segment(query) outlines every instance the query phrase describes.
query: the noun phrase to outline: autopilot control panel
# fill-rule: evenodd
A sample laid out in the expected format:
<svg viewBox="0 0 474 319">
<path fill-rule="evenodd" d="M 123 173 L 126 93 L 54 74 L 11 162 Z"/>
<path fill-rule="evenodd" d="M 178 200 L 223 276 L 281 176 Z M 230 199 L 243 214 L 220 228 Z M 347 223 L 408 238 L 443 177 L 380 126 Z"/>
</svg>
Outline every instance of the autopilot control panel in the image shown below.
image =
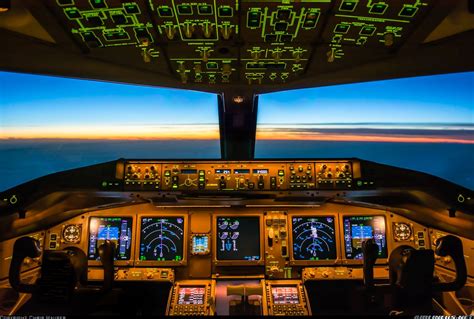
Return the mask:
<svg viewBox="0 0 474 319">
<path fill-rule="evenodd" d="M 263 161 L 241 162 L 215 162 L 209 161 L 187 162 L 128 161 L 117 164 L 117 172 L 123 180 L 125 190 L 145 190 L 223 192 L 236 191 L 273 191 L 286 190 L 295 191 L 325 189 L 331 190 L 336 189 L 354 189 L 354 182 L 361 179 L 360 165 L 358 161 L 342 160 L 326 161 Z"/>
</svg>

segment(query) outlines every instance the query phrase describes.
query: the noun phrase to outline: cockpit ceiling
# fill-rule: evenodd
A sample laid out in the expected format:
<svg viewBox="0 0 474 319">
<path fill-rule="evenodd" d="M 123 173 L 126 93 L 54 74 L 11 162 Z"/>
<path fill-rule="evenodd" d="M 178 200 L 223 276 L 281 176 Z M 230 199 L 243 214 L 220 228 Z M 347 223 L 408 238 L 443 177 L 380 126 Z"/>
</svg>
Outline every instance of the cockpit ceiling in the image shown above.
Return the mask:
<svg viewBox="0 0 474 319">
<path fill-rule="evenodd" d="M 417 0 L 382 1 L 378 0 L 283 0 L 276 1 L 238 0 L 138 0 L 134 1 L 112 0 L 13 0 L 10 12 L 0 14 L 0 33 L 4 48 L 0 54 L 0 68 L 6 70 L 48 74 L 219 92 L 230 90 L 262 92 L 417 75 L 474 70 L 472 37 L 474 30 L 468 30 L 435 43 L 424 43 L 434 30 L 442 34 L 442 22 L 450 13 L 459 10 L 461 1 Z M 15 28 L 16 15 L 21 15 L 26 22 Z M 438 63 L 442 55 L 444 63 Z"/>
</svg>

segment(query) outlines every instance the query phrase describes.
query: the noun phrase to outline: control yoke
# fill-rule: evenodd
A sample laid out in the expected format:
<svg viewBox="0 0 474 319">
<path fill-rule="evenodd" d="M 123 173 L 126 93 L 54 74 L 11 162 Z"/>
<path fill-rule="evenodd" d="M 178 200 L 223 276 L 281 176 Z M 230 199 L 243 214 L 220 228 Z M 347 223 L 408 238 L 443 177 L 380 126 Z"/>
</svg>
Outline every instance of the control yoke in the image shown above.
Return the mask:
<svg viewBox="0 0 474 319">
<path fill-rule="evenodd" d="M 454 262 L 456 273 L 456 277 L 454 281 L 446 283 L 438 283 L 434 284 L 434 289 L 437 291 L 453 291 L 457 290 L 461 288 L 465 285 L 467 278 L 467 272 L 466 265 L 463 253 L 463 249 L 462 242 L 457 236 L 448 235 L 440 238 L 436 241 L 436 254 L 442 257 L 450 256 Z"/>
<path fill-rule="evenodd" d="M 374 286 L 374 265 L 375 265 L 379 250 L 378 246 L 373 238 L 366 240 L 362 243 L 362 250 L 364 258 L 363 259 L 363 266 L 364 284 L 368 289 L 372 289 Z"/>
<path fill-rule="evenodd" d="M 70 273 L 61 272 L 67 277 L 61 279 L 63 282 L 67 281 L 72 289 L 77 286 L 78 282 L 82 286 L 87 286 L 87 257 L 83 251 L 76 247 L 68 247 L 61 251 L 45 251 L 43 255 L 43 265 L 41 271 L 42 275 L 40 280 L 33 284 L 26 284 L 21 282 L 21 267 L 25 258 L 36 258 L 41 256 L 40 242 L 32 237 L 25 236 L 18 239 L 14 242 L 12 259 L 9 270 L 9 281 L 12 288 L 21 293 L 45 293 L 45 289 L 41 289 L 42 282 L 50 280 L 49 276 L 57 277 L 57 267 L 63 269 L 70 269 Z M 101 291 L 106 292 L 112 288 L 114 279 L 114 266 L 115 244 L 107 239 L 98 249 L 104 272 L 104 282 Z M 92 289 L 82 287 L 78 292 L 90 291 Z M 44 269 L 46 267 L 51 269 Z"/>
<path fill-rule="evenodd" d="M 462 241 L 457 236 L 447 235 L 436 240 L 436 254 L 443 257 L 450 256 L 455 263 L 456 277 L 454 281 L 446 283 L 433 282 L 434 261 L 433 250 L 417 250 L 410 246 L 401 246 L 394 249 L 390 255 L 389 261 L 390 271 L 390 284 L 374 286 L 374 276 L 373 269 L 377 258 L 378 248 L 373 239 L 368 239 L 362 243 L 364 283 L 367 289 L 393 289 L 405 291 L 403 295 L 419 294 L 430 295 L 435 291 L 441 292 L 448 291 L 454 291 L 463 287 L 467 279 L 467 271 L 463 253 Z"/>
<path fill-rule="evenodd" d="M 40 242 L 34 238 L 28 237 L 22 237 L 15 241 L 13 249 L 13 253 L 11 263 L 9 270 L 9 281 L 12 288 L 19 292 L 28 293 L 34 293 L 37 289 L 37 285 L 31 284 L 23 284 L 20 277 L 21 267 L 25 258 L 38 258 L 41 254 Z"/>
</svg>

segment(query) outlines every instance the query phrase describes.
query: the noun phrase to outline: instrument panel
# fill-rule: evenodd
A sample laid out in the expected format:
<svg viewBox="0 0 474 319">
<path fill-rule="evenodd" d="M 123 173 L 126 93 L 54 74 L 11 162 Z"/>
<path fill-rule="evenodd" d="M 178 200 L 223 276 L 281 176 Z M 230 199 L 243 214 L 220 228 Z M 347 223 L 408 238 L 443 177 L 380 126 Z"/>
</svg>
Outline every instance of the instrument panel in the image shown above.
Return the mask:
<svg viewBox="0 0 474 319">
<path fill-rule="evenodd" d="M 196 207 L 190 208 L 168 207 L 156 207 L 150 204 L 140 204 L 86 213 L 48 231 L 46 246 L 50 249 L 60 249 L 70 246 L 76 246 L 86 250 L 90 266 L 101 265 L 97 249 L 105 239 L 116 243 L 115 263 L 119 266 L 152 267 L 194 267 L 195 260 L 206 261 L 209 266 L 209 274 L 216 273 L 221 269 L 234 266 L 265 267 L 265 274 L 273 278 L 293 278 L 301 267 L 315 265 L 344 265 L 361 264 L 361 242 L 368 238 L 374 238 L 379 248 L 378 264 L 385 264 L 391 250 L 400 245 L 411 245 L 419 249 L 429 248 L 429 238 L 426 227 L 386 211 L 333 204 L 310 208 L 264 208 Z M 58 234 L 58 230 L 69 228 L 71 224 L 80 231 L 80 235 L 76 230 Z M 406 236 L 406 226 L 415 236 Z M 79 237 L 80 241 L 71 241 L 71 237 Z M 399 227 L 402 222 L 404 227 L 402 232 Z"/>
<path fill-rule="evenodd" d="M 353 189 L 353 183 L 361 177 L 360 170 L 360 165 L 358 161 L 339 160 L 340 161 L 294 162 L 283 161 L 247 162 L 230 162 L 226 163 L 218 162 L 164 162 L 142 161 L 128 161 L 117 165 L 117 172 L 123 180 L 125 190 L 202 191 L 273 191 L 284 190 L 297 191 L 317 189 Z"/>
</svg>

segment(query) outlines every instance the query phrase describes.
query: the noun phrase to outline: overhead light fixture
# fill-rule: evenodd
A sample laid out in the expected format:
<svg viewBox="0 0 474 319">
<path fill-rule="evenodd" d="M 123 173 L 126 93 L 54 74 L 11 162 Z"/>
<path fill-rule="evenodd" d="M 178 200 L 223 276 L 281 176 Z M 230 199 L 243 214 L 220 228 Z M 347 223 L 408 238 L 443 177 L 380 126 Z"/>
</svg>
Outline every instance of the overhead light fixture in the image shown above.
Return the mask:
<svg viewBox="0 0 474 319">
<path fill-rule="evenodd" d="M 6 12 L 10 10 L 11 6 L 11 0 L 0 0 L 0 13 Z"/>
<path fill-rule="evenodd" d="M 245 99 L 241 96 L 234 96 L 233 98 L 233 102 L 237 104 L 239 104 L 243 102 L 244 100 Z"/>
</svg>

